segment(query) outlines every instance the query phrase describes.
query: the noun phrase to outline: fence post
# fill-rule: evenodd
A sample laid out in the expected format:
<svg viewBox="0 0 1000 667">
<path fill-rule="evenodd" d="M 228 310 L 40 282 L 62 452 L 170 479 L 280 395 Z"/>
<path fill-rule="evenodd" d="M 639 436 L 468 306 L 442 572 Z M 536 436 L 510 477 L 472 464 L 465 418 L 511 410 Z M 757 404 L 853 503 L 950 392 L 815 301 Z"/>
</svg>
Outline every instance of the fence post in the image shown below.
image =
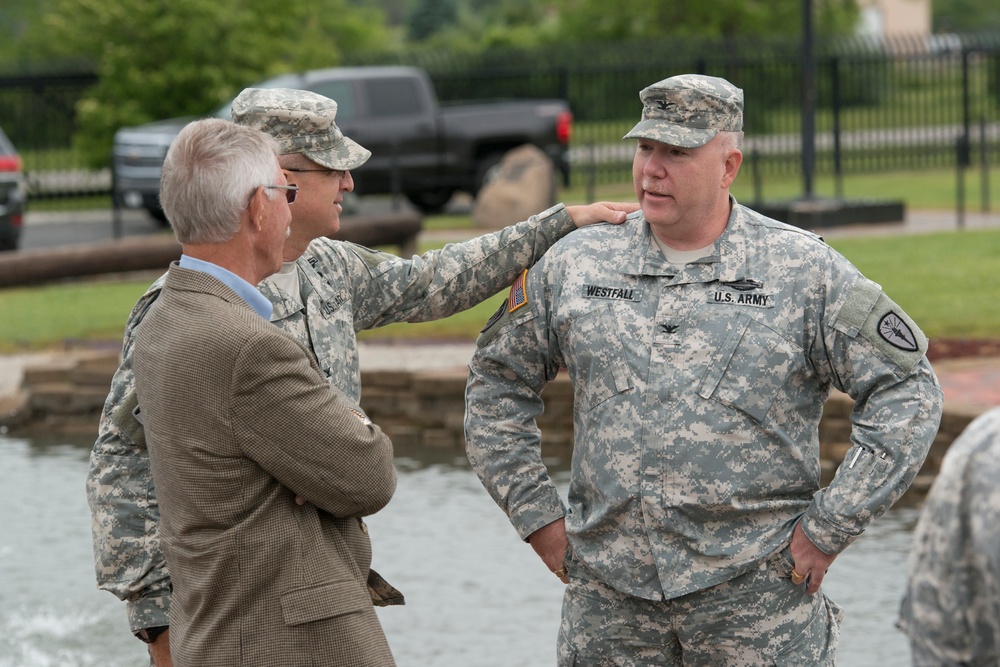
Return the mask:
<svg viewBox="0 0 1000 667">
<path fill-rule="evenodd" d="M 596 162 L 595 147 L 592 141 L 588 145 L 586 169 L 587 178 L 586 183 L 587 201 L 591 202 L 596 201 Z"/>
<path fill-rule="evenodd" d="M 762 179 L 760 173 L 760 168 L 759 163 L 760 159 L 758 150 L 755 147 L 750 154 L 751 173 L 755 204 L 754 208 L 759 209 L 763 202 L 762 185 Z"/>
<path fill-rule="evenodd" d="M 841 145 L 841 110 L 839 64 L 839 57 L 834 57 L 831 64 L 831 77 L 833 125 L 833 152 L 835 197 L 838 201 L 843 199 L 843 179 Z"/>
<path fill-rule="evenodd" d="M 802 25 L 803 35 L 801 49 L 801 135 L 802 148 L 801 163 L 803 179 L 803 197 L 808 200 L 813 198 L 814 190 L 815 150 L 815 110 L 816 96 L 815 73 L 816 68 L 813 50 L 813 37 L 812 0 L 802 0 Z"/>
<path fill-rule="evenodd" d="M 122 235 L 121 204 L 118 189 L 116 170 L 114 167 L 114 151 L 112 150 L 111 162 L 112 166 L 111 172 L 112 176 L 111 186 L 112 206 L 112 239 L 120 239 Z"/>
<path fill-rule="evenodd" d="M 962 54 L 962 115 L 963 119 L 962 140 L 961 146 L 962 150 L 959 154 L 963 166 L 968 167 L 971 162 L 971 133 L 970 108 L 971 104 L 970 99 L 969 62 L 970 51 L 963 47 Z"/>
<path fill-rule="evenodd" d="M 964 228 L 965 208 L 965 170 L 969 165 L 971 160 L 970 129 L 970 113 L 969 50 L 963 47 L 962 52 L 962 67 L 961 71 L 962 83 L 962 114 L 963 118 L 962 133 L 957 142 L 956 151 L 957 178 L 956 189 L 956 204 L 957 226 L 960 230 Z"/>
<path fill-rule="evenodd" d="M 987 135 L 985 116 L 981 115 L 979 123 L 980 129 L 980 155 L 981 177 L 981 211 L 987 214 L 990 210 L 990 196 L 989 187 L 990 183 L 988 158 Z"/>
<path fill-rule="evenodd" d="M 965 206 L 965 170 L 969 151 L 969 147 L 965 137 L 959 137 L 956 143 L 956 216 L 957 228 L 960 230 L 964 229 Z"/>
</svg>

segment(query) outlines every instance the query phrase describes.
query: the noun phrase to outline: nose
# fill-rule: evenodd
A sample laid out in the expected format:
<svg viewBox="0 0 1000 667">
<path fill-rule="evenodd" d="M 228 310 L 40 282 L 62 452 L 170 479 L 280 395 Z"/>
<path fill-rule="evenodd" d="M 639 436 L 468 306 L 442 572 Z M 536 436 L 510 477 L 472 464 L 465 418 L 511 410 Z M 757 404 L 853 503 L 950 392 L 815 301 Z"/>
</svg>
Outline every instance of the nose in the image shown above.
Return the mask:
<svg viewBox="0 0 1000 667">
<path fill-rule="evenodd" d="M 665 166 L 665 161 L 661 159 L 659 152 L 653 151 L 648 156 L 643 165 L 643 174 L 649 176 L 658 177 L 664 175 L 666 171 Z"/>
<path fill-rule="evenodd" d="M 341 190 L 348 192 L 353 192 L 355 186 L 351 172 L 349 170 L 345 170 L 343 178 L 341 182 Z"/>
</svg>

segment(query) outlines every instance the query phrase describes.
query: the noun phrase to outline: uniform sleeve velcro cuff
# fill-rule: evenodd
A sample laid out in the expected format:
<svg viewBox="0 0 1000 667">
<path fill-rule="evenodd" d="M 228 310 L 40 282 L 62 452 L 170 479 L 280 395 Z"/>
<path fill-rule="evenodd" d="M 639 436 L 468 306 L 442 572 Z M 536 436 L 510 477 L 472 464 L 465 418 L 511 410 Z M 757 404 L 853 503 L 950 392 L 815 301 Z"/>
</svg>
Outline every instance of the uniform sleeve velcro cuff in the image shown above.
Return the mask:
<svg viewBox="0 0 1000 667">
<path fill-rule="evenodd" d="M 130 628 L 133 633 L 144 628 L 169 626 L 169 613 L 170 593 L 162 593 L 143 597 L 127 601 L 127 610 Z"/>
<path fill-rule="evenodd" d="M 520 505 L 510 516 L 510 520 L 521 539 L 525 540 L 533 533 L 539 529 L 565 516 L 565 510 L 554 489 L 550 497 L 541 497 L 536 501 Z"/>
<path fill-rule="evenodd" d="M 804 533 L 822 552 L 832 555 L 842 553 L 860 534 L 849 534 L 828 521 L 817 515 L 816 509 L 813 507 L 803 516 L 800 522 Z"/>
<path fill-rule="evenodd" d="M 566 209 L 565 204 L 559 203 L 540 213 L 536 216 L 539 220 L 549 218 L 561 228 L 567 228 L 571 231 L 575 228 L 575 224 Z"/>
</svg>

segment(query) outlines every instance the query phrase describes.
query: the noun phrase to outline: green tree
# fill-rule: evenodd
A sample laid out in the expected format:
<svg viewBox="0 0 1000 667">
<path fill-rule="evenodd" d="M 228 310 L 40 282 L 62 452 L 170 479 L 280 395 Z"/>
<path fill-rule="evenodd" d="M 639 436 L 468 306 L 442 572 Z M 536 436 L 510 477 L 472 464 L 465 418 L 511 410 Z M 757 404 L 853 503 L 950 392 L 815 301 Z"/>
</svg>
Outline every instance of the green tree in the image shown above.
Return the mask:
<svg viewBox="0 0 1000 667">
<path fill-rule="evenodd" d="M 422 41 L 454 24 L 458 16 L 458 0 L 417 0 L 407 18 L 409 39 L 416 41 Z"/>
<path fill-rule="evenodd" d="M 55 0 L 3 0 L 0 4 L 0 64 L 8 68 L 35 60 L 37 55 L 27 46 L 32 32 L 38 29 L 42 21 L 42 17 L 51 6 Z"/>
<path fill-rule="evenodd" d="M 995 0 L 935 0 L 932 4 L 932 23 L 934 32 L 956 32 L 1000 29 L 1000 4 Z"/>
<path fill-rule="evenodd" d="M 77 110 L 77 147 L 96 166 L 107 162 L 115 129 L 166 117 L 206 114 L 249 84 L 281 72 L 338 65 L 343 53 L 378 48 L 389 40 L 380 12 L 356 7 L 347 0 L 317 0 L 311 3 L 291 3 L 274 0 L 58 0 L 54 11 L 45 16 L 47 42 L 37 47 L 54 56 L 88 56 L 95 61 L 100 81 L 80 103 Z"/>
<path fill-rule="evenodd" d="M 653 39 L 666 36 L 732 37 L 774 35 L 794 35 L 801 32 L 802 0 L 716 0 L 712 2 L 701 0 L 620 0 L 610 9 L 606 0 L 556 0 L 561 24 L 560 38 L 573 42 L 616 41 L 632 39 Z M 848 32 L 857 24 L 858 10 L 854 0 L 812 0 L 817 31 L 834 34 Z"/>
<path fill-rule="evenodd" d="M 612 4 L 604 0 L 460 0 L 458 20 L 450 27 L 436 31 L 423 42 L 425 46 L 462 52 L 476 52 L 489 47 L 528 47 L 558 43 L 586 44 L 600 42 L 649 41 L 667 37 L 734 38 L 738 37 L 796 35 L 801 33 L 803 0 L 642 0 L 620 0 Z M 814 22 L 818 34 L 844 34 L 852 31 L 858 20 L 857 0 L 811 0 L 814 4 Z M 434 0 L 416 0 L 421 3 L 434 4 Z"/>
<path fill-rule="evenodd" d="M 455 4 L 457 9 L 455 17 L 450 23 L 420 39 L 411 30 L 411 45 L 437 51 L 464 54 L 478 53 L 492 48 L 513 47 L 528 48 L 548 43 L 556 36 L 555 30 L 558 20 L 551 3 L 540 3 L 534 0 L 458 0 Z M 436 0 L 416 0 L 422 4 L 435 4 Z"/>
</svg>

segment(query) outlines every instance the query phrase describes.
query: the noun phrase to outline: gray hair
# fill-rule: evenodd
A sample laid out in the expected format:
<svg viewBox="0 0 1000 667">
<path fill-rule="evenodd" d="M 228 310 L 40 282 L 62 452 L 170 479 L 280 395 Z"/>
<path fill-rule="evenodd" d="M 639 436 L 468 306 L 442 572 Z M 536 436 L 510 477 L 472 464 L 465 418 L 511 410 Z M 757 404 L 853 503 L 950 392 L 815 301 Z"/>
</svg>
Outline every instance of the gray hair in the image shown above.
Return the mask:
<svg viewBox="0 0 1000 667">
<path fill-rule="evenodd" d="M 221 243 L 230 240 L 239 230 L 241 216 L 256 188 L 274 182 L 279 169 L 276 160 L 277 141 L 260 131 L 220 119 L 211 118 L 192 122 L 183 128 L 170 147 L 163 165 L 160 194 L 161 204 L 179 242 L 183 244 Z M 269 199 L 277 195 L 267 190 Z"/>
<path fill-rule="evenodd" d="M 744 135 L 744 131 L 720 131 L 717 135 L 723 138 L 721 142 L 723 150 L 729 150 L 731 149 L 742 150 Z"/>
</svg>

